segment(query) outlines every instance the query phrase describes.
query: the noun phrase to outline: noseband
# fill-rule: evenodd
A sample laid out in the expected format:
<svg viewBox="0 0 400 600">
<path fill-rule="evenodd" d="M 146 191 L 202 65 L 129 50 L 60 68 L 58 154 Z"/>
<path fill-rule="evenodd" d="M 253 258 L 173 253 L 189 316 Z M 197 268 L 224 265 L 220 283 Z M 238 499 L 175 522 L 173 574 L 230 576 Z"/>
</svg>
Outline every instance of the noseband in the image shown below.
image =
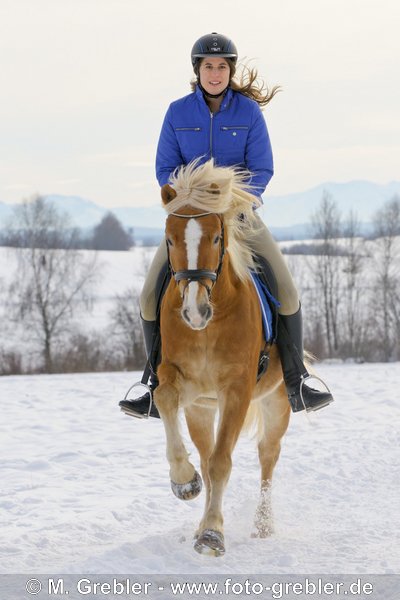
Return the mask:
<svg viewBox="0 0 400 600">
<path fill-rule="evenodd" d="M 169 247 L 167 242 L 168 264 L 171 272 L 176 282 L 183 280 L 187 280 L 187 283 L 183 290 L 182 296 L 190 282 L 198 282 L 206 288 L 208 296 L 210 299 L 212 289 L 222 269 L 222 264 L 225 252 L 224 227 L 223 221 L 220 215 L 215 215 L 218 216 L 221 222 L 220 249 L 220 254 L 219 263 L 217 269 L 214 271 L 206 269 L 190 269 L 177 271 L 175 272 L 172 268 L 169 251 Z M 186 215 L 175 213 L 169 213 L 172 215 L 181 218 L 187 218 L 185 219 L 193 218 L 195 219 L 217 213 L 206 212 L 200 214 Z M 213 282 L 211 287 L 204 283 L 203 279 L 208 279 Z"/>
</svg>

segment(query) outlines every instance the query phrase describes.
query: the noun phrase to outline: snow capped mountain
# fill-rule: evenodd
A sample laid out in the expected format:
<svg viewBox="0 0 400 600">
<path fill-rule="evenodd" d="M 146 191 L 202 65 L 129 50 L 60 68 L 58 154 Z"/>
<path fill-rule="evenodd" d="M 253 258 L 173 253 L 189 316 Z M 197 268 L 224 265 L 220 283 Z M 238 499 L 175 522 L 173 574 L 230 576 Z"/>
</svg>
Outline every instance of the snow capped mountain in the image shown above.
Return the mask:
<svg viewBox="0 0 400 600">
<path fill-rule="evenodd" d="M 73 225 L 82 228 L 92 227 L 98 223 L 109 209 L 104 208 L 89 200 L 76 196 L 51 195 L 45 197 L 49 200 L 59 209 L 61 213 L 67 213 L 70 217 Z M 0 202 L 0 228 L 4 227 L 7 220 L 12 214 L 14 208 L 18 204 L 11 204 Z"/>
<path fill-rule="evenodd" d="M 282 227 L 302 223 L 310 222 L 311 217 L 316 210 L 325 192 L 331 195 L 336 202 L 343 217 L 347 215 L 350 210 L 356 212 L 360 221 L 365 223 L 371 221 L 374 214 L 382 205 L 386 201 L 396 195 L 400 196 L 400 181 L 394 181 L 387 184 L 378 184 L 367 181 L 352 181 L 345 183 L 326 182 L 307 191 L 283 196 L 264 196 L 264 220 L 272 226 Z"/>
<path fill-rule="evenodd" d="M 400 181 L 394 181 L 387 184 L 379 184 L 367 181 L 352 181 L 345 183 L 326 182 L 306 191 L 286 195 L 274 196 L 264 195 L 264 206 L 261 210 L 262 217 L 269 226 L 276 229 L 292 227 L 309 223 L 325 192 L 329 193 L 337 203 L 339 209 L 344 218 L 351 209 L 356 212 L 360 221 L 366 223 L 372 220 L 374 212 L 380 208 L 384 202 L 392 198 L 396 195 L 400 196 Z M 90 200 L 75 196 L 50 195 L 46 197 L 55 204 L 61 211 L 69 214 L 73 223 L 77 226 L 83 228 L 89 228 L 95 226 L 108 211 L 112 211 L 125 227 L 163 229 L 165 220 L 165 213 L 161 205 L 153 205 L 137 207 L 107 207 L 101 206 Z M 4 227 L 4 222 L 11 213 L 14 205 L 0 202 L 0 227 Z"/>
<path fill-rule="evenodd" d="M 82 228 L 91 227 L 97 224 L 110 209 L 108 209 L 98 205 L 93 201 L 76 196 L 50 195 L 45 197 L 52 202 L 61 212 L 66 213 L 71 217 L 74 225 Z"/>
</svg>

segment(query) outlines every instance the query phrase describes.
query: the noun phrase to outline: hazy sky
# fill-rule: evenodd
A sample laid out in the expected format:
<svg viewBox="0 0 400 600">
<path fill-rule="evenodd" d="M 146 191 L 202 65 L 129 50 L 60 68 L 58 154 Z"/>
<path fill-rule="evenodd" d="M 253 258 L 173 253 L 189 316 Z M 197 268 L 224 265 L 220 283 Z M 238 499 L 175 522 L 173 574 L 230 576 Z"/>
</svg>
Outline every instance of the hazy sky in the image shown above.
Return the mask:
<svg viewBox="0 0 400 600">
<path fill-rule="evenodd" d="M 214 30 L 229 36 L 235 41 L 241 58 L 251 58 L 269 84 L 280 84 L 284 89 L 265 110 L 275 156 L 275 175 L 267 190 L 274 195 L 304 190 L 325 181 L 364 179 L 382 183 L 400 178 L 400 6 L 399 0 L 218 0 L 164 0 L 0 0 L 0 201 L 13 202 L 37 192 L 79 195 L 106 206 L 158 204 L 159 190 L 154 173 L 155 150 L 164 114 L 171 101 L 188 93 L 191 76 L 190 49 L 197 38 Z"/>
</svg>

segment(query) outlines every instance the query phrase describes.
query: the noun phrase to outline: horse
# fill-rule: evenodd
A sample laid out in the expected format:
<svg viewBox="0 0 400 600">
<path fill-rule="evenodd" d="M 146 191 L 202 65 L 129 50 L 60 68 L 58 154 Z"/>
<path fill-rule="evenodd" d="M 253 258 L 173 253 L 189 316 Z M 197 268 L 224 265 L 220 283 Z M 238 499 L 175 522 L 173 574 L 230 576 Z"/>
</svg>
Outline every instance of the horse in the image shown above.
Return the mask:
<svg viewBox="0 0 400 600">
<path fill-rule="evenodd" d="M 273 532 L 270 491 L 273 471 L 279 457 L 281 440 L 288 427 L 290 410 L 276 344 L 270 344 L 268 371 L 257 381 L 259 356 L 265 345 L 259 301 L 249 273 L 256 268 L 250 246 L 254 220 L 255 196 L 249 192 L 248 174 L 233 167 L 218 167 L 212 160 L 200 165 L 197 160 L 178 169 L 161 189 L 162 203 L 167 213 L 165 232 L 171 278 L 161 304 L 160 323 L 162 344 L 161 361 L 157 369 L 159 384 L 154 393 L 154 401 L 160 414 L 166 435 L 166 453 L 169 464 L 172 491 L 179 499 L 190 500 L 199 494 L 204 480 L 206 493 L 204 513 L 194 537 L 194 549 L 199 553 L 220 556 L 225 553 L 222 505 L 223 495 L 232 469 L 232 453 L 240 433 L 252 423 L 257 429 L 258 456 L 261 467 L 261 494 L 255 518 L 255 536 L 266 537 Z M 200 455 L 201 476 L 190 461 L 180 433 L 178 411 L 183 409 L 190 436 Z M 216 435 L 213 424 L 218 410 L 219 415 Z"/>
</svg>

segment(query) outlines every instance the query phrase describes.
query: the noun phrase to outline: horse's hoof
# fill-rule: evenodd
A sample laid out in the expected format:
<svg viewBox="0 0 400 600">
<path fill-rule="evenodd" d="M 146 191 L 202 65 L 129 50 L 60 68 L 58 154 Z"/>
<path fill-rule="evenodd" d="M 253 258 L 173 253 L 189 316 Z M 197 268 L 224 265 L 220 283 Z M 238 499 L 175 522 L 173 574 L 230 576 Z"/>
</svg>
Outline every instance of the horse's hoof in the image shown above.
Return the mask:
<svg viewBox="0 0 400 600">
<path fill-rule="evenodd" d="M 195 471 L 195 474 L 192 480 L 186 483 L 182 484 L 176 483 L 171 480 L 171 488 L 173 492 L 176 497 L 182 500 L 189 500 L 193 499 L 199 495 L 201 491 L 202 487 L 202 481 L 201 477 L 197 471 Z"/>
<path fill-rule="evenodd" d="M 215 530 L 209 529 L 205 529 L 197 538 L 194 544 L 194 548 L 198 553 L 207 555 L 212 556 L 221 556 L 225 554 L 224 538 L 223 534 Z"/>
</svg>

